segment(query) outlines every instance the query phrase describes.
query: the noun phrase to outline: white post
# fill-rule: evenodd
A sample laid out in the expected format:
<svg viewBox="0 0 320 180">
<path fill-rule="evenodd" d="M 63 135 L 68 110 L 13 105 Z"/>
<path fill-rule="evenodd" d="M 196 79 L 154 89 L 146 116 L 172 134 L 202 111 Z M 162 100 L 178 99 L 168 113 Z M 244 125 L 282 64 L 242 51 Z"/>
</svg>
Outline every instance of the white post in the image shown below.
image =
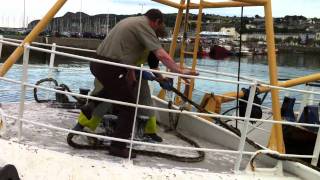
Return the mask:
<svg viewBox="0 0 320 180">
<path fill-rule="evenodd" d="M 48 78 L 52 78 L 52 73 L 53 75 L 52 71 L 53 72 L 55 57 L 56 45 L 56 43 L 53 43 L 52 45 L 52 49 L 50 49 L 54 52 L 51 53 L 49 65 L 49 69 Z"/>
<path fill-rule="evenodd" d="M 143 68 L 143 63 L 142 65 L 141 63 L 139 80 L 138 89 L 136 103 L 134 118 L 134 120 L 132 128 L 131 139 L 130 144 L 129 155 L 128 159 L 130 160 L 131 159 L 132 149 L 133 144 L 133 140 L 135 133 L 135 128 L 137 116 L 138 107 L 139 103 L 140 93 L 141 85 Z"/>
<path fill-rule="evenodd" d="M 250 87 L 250 92 L 249 97 L 247 103 L 246 111 L 245 116 L 245 122 L 243 127 L 241 131 L 241 137 L 238 149 L 239 154 L 234 168 L 235 172 L 239 171 L 240 169 L 240 164 L 242 159 L 242 155 L 244 150 L 245 142 L 247 136 L 247 132 L 249 124 L 250 123 L 248 119 L 247 118 L 250 118 L 251 113 L 254 99 L 256 91 L 256 86 L 257 82 L 255 80 L 254 83 L 255 84 Z"/>
<path fill-rule="evenodd" d="M 314 94 L 309 94 L 308 105 L 313 105 L 314 103 Z M 310 91 L 314 92 L 314 87 L 312 86 L 310 86 Z"/>
<path fill-rule="evenodd" d="M 1 41 L 0 44 L 0 57 L 1 59 L 2 51 L 2 47 L 3 45 Z M 3 35 L 0 35 L 0 40 L 3 40 Z"/>
<path fill-rule="evenodd" d="M 26 92 L 26 87 L 24 83 L 28 82 L 27 81 L 28 71 L 29 53 L 30 52 L 29 45 L 30 44 L 25 44 L 24 47 L 23 64 L 23 71 L 21 81 L 21 87 L 20 102 L 19 106 L 18 123 L 18 139 L 19 143 L 21 141 L 22 129 L 22 121 L 24 109 L 24 105 Z"/>
<path fill-rule="evenodd" d="M 319 158 L 320 148 L 320 129 L 318 128 L 317 138 L 315 144 L 314 148 L 313 157 L 311 163 L 312 165 L 317 166 Z"/>
</svg>

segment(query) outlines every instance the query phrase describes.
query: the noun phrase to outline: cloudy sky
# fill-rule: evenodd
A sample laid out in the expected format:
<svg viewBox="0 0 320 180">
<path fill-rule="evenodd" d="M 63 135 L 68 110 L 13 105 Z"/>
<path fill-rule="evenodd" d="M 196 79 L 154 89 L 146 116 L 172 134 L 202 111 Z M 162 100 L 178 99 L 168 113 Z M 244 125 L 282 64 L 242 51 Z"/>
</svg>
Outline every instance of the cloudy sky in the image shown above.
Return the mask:
<svg viewBox="0 0 320 180">
<path fill-rule="evenodd" d="M 166 13 L 172 12 L 176 12 L 176 9 L 165 6 L 154 2 L 150 0 L 68 0 L 65 5 L 56 16 L 61 16 L 67 12 L 76 12 L 81 10 L 84 12 L 91 15 L 106 13 L 127 14 L 131 14 L 143 12 L 150 8 L 157 8 Z M 308 17 L 316 17 L 320 18 L 320 13 L 318 13 L 320 8 L 320 0 L 272 0 L 273 12 L 273 17 L 281 17 L 287 15 L 302 15 Z M 23 0 L 1 0 L 3 1 L 0 7 L 0 26 L 21 27 L 23 23 Z M 56 1 L 57 0 L 26 0 L 26 19 L 29 21 L 41 18 Z M 240 16 L 240 8 L 224 8 L 222 9 L 216 9 L 206 10 L 205 13 L 209 13 L 221 15 L 234 16 Z M 263 7 L 248 7 L 244 9 L 244 13 L 246 16 L 263 15 Z M 196 0 L 191 0 L 192 2 L 196 2 Z M 226 0 L 217 0 L 221 2 Z M 210 1 L 218 1 L 216 0 L 207 0 Z M 180 0 L 172 0 L 176 2 Z"/>
</svg>

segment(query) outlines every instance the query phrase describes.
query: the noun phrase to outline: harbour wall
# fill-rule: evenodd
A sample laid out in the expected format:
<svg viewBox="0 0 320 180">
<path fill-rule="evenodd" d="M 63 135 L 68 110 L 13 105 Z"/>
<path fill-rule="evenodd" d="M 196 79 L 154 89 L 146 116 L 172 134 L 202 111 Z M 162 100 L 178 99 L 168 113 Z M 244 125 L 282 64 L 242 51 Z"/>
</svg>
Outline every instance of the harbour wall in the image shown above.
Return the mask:
<svg viewBox="0 0 320 180">
<path fill-rule="evenodd" d="M 40 37 L 36 38 L 35 42 L 47 43 L 48 44 L 56 43 L 57 45 L 87 49 L 95 50 L 101 42 L 103 40 L 95 39 L 76 38 L 56 37 Z M 2 52 L 2 59 L 6 59 L 15 49 L 16 47 L 9 45 L 3 45 Z M 33 51 L 31 51 L 30 54 L 31 58 L 42 59 L 46 59 L 50 58 L 50 54 L 41 52 Z M 61 49 L 57 48 L 57 50 L 64 52 L 80 55 L 91 57 L 93 57 L 94 53 L 71 50 Z M 25 37 L 19 36 L 4 36 L 7 38 L 18 39 L 22 40 Z M 170 43 L 162 43 L 162 47 L 163 46 L 165 50 L 169 51 L 170 45 Z M 38 46 L 43 48 L 50 49 L 50 47 L 40 46 Z M 177 55 L 180 50 L 179 50 L 177 47 L 176 54 Z M 59 56 L 56 57 L 59 58 Z"/>
</svg>

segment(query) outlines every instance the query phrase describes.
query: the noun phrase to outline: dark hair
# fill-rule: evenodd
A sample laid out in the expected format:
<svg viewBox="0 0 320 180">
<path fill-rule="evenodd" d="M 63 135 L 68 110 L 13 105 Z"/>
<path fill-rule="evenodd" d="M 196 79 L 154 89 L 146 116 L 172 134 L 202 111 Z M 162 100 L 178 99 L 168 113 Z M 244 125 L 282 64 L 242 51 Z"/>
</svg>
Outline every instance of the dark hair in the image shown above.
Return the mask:
<svg viewBox="0 0 320 180">
<path fill-rule="evenodd" d="M 155 31 L 157 37 L 159 38 L 163 38 L 167 36 L 168 36 L 168 34 L 165 28 L 165 24 L 163 22 L 160 27 L 156 30 Z"/>
<path fill-rule="evenodd" d="M 149 10 L 144 14 L 147 18 L 148 16 L 148 19 L 152 21 L 156 21 L 158 18 L 161 24 L 163 21 L 163 15 L 161 11 L 157 9 L 151 9 Z"/>
</svg>

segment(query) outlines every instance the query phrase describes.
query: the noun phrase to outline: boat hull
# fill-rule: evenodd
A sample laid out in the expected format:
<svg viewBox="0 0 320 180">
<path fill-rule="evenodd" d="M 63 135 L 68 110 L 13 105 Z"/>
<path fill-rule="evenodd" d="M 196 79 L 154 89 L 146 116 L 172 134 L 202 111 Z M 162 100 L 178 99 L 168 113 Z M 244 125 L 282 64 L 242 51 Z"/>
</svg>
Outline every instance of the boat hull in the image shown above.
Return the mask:
<svg viewBox="0 0 320 180">
<path fill-rule="evenodd" d="M 286 151 L 286 153 L 291 154 L 312 155 L 316 140 L 317 136 L 317 134 L 308 130 L 304 128 L 294 126 L 286 125 L 288 126 L 283 126 L 283 134 Z M 310 163 L 310 159 L 302 159 L 305 161 L 309 163 Z M 318 161 L 318 167 L 320 167 L 320 163 Z"/>
</svg>

